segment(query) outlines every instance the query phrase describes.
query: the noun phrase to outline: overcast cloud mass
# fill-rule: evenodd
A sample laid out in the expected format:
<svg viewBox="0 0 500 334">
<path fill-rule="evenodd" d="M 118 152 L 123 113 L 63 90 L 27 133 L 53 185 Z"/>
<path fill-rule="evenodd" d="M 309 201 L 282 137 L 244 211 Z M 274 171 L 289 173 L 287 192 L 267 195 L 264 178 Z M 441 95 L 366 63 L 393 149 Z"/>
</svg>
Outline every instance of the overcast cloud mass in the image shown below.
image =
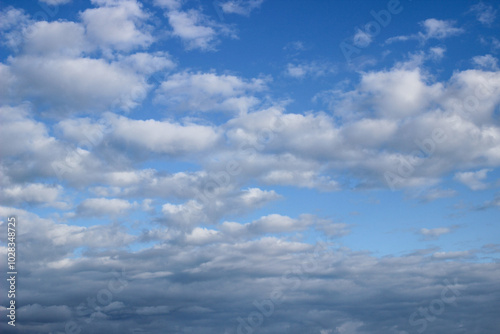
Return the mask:
<svg viewBox="0 0 500 334">
<path fill-rule="evenodd" d="M 35 1 L 3 1 L 0 5 L 0 215 L 1 219 L 0 248 L 2 272 L 0 326 L 1 333 L 155 333 L 240 334 L 263 333 L 360 334 L 457 333 L 498 334 L 500 327 L 500 224 L 500 35 L 499 4 L 495 2 L 383 0 L 377 1 L 174 0 L 43 0 Z M 17 217 L 16 327 L 8 324 L 7 218 Z"/>
</svg>

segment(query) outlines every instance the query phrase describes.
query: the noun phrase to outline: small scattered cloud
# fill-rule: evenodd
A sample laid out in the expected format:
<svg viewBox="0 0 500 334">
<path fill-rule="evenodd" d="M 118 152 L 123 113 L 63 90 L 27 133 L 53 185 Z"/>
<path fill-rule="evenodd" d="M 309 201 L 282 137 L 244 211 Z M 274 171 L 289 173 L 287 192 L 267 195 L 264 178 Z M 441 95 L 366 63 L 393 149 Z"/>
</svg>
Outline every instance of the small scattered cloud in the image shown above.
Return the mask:
<svg viewBox="0 0 500 334">
<path fill-rule="evenodd" d="M 265 0 L 230 0 L 228 1 L 223 1 L 216 3 L 222 10 L 226 14 L 236 14 L 245 16 L 249 16 L 252 11 L 260 7 Z"/>
<path fill-rule="evenodd" d="M 437 39 L 443 39 L 452 36 L 458 35 L 464 33 L 464 29 L 455 27 L 455 22 L 448 20 L 440 20 L 432 18 L 424 21 L 419 24 L 424 28 L 424 32 L 419 34 L 425 41 L 432 38 Z"/>
<path fill-rule="evenodd" d="M 433 189 L 426 191 L 422 196 L 422 201 L 425 202 L 430 202 L 439 199 L 443 198 L 447 198 L 455 196 L 458 194 L 456 190 L 451 189 L 447 189 L 433 188 Z"/>
<path fill-rule="evenodd" d="M 438 238 L 443 235 L 445 235 L 451 233 L 456 229 L 459 227 L 455 224 L 454 226 L 448 227 L 441 227 L 429 229 L 425 228 L 420 229 L 417 233 L 418 234 L 422 236 L 424 240 L 434 240 Z"/>
<path fill-rule="evenodd" d="M 454 36 L 459 35 L 466 31 L 462 28 L 455 27 L 455 21 L 447 20 L 442 20 L 431 18 L 423 21 L 418 24 L 424 29 L 416 34 L 410 35 L 405 35 L 392 37 L 386 40 L 384 44 L 390 44 L 394 42 L 398 42 L 410 40 L 419 40 L 422 44 L 431 39 L 437 39 L 439 40 Z"/>
<path fill-rule="evenodd" d="M 484 203 L 473 208 L 474 210 L 479 211 L 485 210 L 493 208 L 500 207 L 500 195 L 498 194 L 497 194 L 494 199 L 484 202 Z"/>
<path fill-rule="evenodd" d="M 497 71 L 499 68 L 498 63 L 498 59 L 490 54 L 485 55 L 481 56 L 476 56 L 472 58 L 472 63 L 477 67 L 481 69 L 488 70 Z"/>
<path fill-rule="evenodd" d="M 488 186 L 486 183 L 482 182 L 487 176 L 488 172 L 493 171 L 490 169 L 483 169 L 473 172 L 460 172 L 456 173 L 454 179 L 464 184 L 472 190 L 482 190 L 487 188 Z"/>
<path fill-rule="evenodd" d="M 287 43 L 283 48 L 286 51 L 293 51 L 297 52 L 298 51 L 302 51 L 306 49 L 306 48 L 303 42 L 299 40 L 300 41 L 295 41 Z"/>
<path fill-rule="evenodd" d="M 358 29 L 356 33 L 353 38 L 353 44 L 361 48 L 364 48 L 368 46 L 372 43 L 372 36 L 366 32 L 361 30 L 362 29 Z"/>
<path fill-rule="evenodd" d="M 475 254 L 474 253 L 473 251 L 452 251 L 448 252 L 437 252 L 432 255 L 433 258 L 437 260 L 447 260 L 466 259 L 471 257 Z"/>
<path fill-rule="evenodd" d="M 475 5 L 474 5 L 470 8 L 470 12 L 474 13 L 475 14 L 478 21 L 483 24 L 487 26 L 489 26 L 494 22 L 496 18 L 497 12 L 491 5 L 481 2 Z"/>
<path fill-rule="evenodd" d="M 285 75 L 295 78 L 300 79 L 307 77 L 317 77 L 329 75 L 335 73 L 335 66 L 329 63 L 312 61 L 313 62 L 292 63 L 288 63 L 285 71 Z"/>
<path fill-rule="evenodd" d="M 176 10 L 167 11 L 166 15 L 172 28 L 172 36 L 179 38 L 183 41 L 187 50 L 198 49 L 202 51 L 216 51 L 216 46 L 220 41 L 218 36 L 227 36 L 232 38 L 236 38 L 236 35 L 233 29 L 229 26 L 214 21 L 197 9 L 190 9 L 186 11 Z"/>
<path fill-rule="evenodd" d="M 446 51 L 446 48 L 442 47 L 431 47 L 429 50 L 429 56 L 430 58 L 435 60 L 439 60 L 443 58 Z"/>
</svg>

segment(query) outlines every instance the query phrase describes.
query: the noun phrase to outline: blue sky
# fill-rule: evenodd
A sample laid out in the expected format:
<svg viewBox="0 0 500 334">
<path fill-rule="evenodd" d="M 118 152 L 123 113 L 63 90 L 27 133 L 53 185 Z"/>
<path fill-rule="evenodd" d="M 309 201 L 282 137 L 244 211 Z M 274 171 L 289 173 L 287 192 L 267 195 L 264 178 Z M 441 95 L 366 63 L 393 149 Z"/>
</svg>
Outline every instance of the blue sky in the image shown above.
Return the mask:
<svg viewBox="0 0 500 334">
<path fill-rule="evenodd" d="M 17 215 L 20 221 L 19 252 L 26 261 L 19 264 L 31 276 L 20 296 L 24 332 L 68 332 L 69 322 L 84 331 L 135 331 L 143 332 L 212 333 L 275 332 L 332 334 L 337 333 L 470 332 L 493 333 L 499 322 L 485 313 L 482 326 L 466 315 L 481 311 L 467 302 L 477 298 L 493 308 L 499 306 L 489 299 L 498 267 L 500 187 L 500 23 L 496 1 L 400 1 L 144 0 L 44 0 L 21 3 L 2 0 L 0 10 L 1 216 Z M 277 285 L 286 271 L 313 257 L 321 265 L 301 281 L 301 288 L 286 294 L 287 307 L 279 308 L 264 323 L 253 326 L 247 317 L 254 298 L 266 299 L 266 286 Z M 463 297 L 463 306 L 440 315 L 438 320 L 414 322 L 417 308 L 437 299 L 444 279 L 463 281 L 461 288 L 480 281 L 477 292 Z M 83 315 L 78 312 L 80 302 L 106 284 L 112 269 L 128 271 L 127 290 Z M 31 292 L 52 271 L 58 272 L 59 284 L 81 283 L 62 294 L 46 287 L 47 300 Z M 329 246 L 320 259 L 312 255 L 312 249 L 326 241 Z M 322 299 L 321 287 L 339 297 L 339 304 Z M 145 287 L 151 300 L 135 300 L 136 290 Z M 409 288 L 384 297 L 382 291 L 406 284 Z M 212 295 L 191 295 L 192 288 L 218 291 Z M 413 281 L 414 269 L 421 268 L 422 277 Z M 348 301 L 351 295 L 360 295 L 358 304 Z M 239 328 L 238 317 L 246 318 L 246 325 Z M 374 319 L 377 311 L 391 316 Z M 2 236 L 1 254 L 8 252 Z M 361 286 L 377 295 L 372 298 Z M 358 275 L 368 280 L 360 285 Z M 409 291 L 423 291 L 419 297 Z M 89 279 L 90 272 L 101 274 Z"/>
</svg>

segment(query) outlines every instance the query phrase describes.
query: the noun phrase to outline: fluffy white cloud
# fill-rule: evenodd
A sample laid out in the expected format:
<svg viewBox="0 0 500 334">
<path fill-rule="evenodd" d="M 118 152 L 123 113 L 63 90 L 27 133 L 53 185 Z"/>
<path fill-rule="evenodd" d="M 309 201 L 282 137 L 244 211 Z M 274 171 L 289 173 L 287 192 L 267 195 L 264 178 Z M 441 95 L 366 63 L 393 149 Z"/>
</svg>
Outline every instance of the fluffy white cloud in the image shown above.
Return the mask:
<svg viewBox="0 0 500 334">
<path fill-rule="evenodd" d="M 17 204 L 28 203 L 35 203 L 33 204 L 45 203 L 50 204 L 56 201 L 60 195 L 63 189 L 61 185 L 53 186 L 44 184 L 36 183 L 24 185 L 16 185 L 8 187 L 3 188 L 1 197 L 3 203 L 13 203 Z"/>
<path fill-rule="evenodd" d="M 235 190 L 230 187 L 218 187 L 213 179 L 208 179 L 200 184 L 198 189 L 193 196 L 197 200 L 190 200 L 182 204 L 175 204 L 167 203 L 162 206 L 162 211 L 166 218 L 165 223 L 180 229 L 189 231 L 195 226 L 201 224 L 211 224 L 215 223 L 220 219 L 228 215 L 241 214 L 254 210 L 261 207 L 270 202 L 282 198 L 274 191 L 265 191 L 258 188 L 253 188 L 242 190 Z"/>
<path fill-rule="evenodd" d="M 424 29 L 424 33 L 420 33 L 425 40 L 433 38 L 437 39 L 441 39 L 460 34 L 464 32 L 463 28 L 458 28 L 454 27 L 454 22 L 452 21 L 440 20 L 432 18 L 424 21 L 421 24 Z"/>
<path fill-rule="evenodd" d="M 121 58 L 119 63 L 126 68 L 130 68 L 134 69 L 137 73 L 151 74 L 160 71 L 166 70 L 170 70 L 176 67 L 176 63 L 172 59 L 170 55 L 166 52 L 157 52 L 152 54 L 150 53 L 139 52 L 139 53 L 132 54 Z"/>
<path fill-rule="evenodd" d="M 439 84 L 427 85 L 425 76 L 418 69 L 412 70 L 397 69 L 387 72 L 372 72 L 364 74 L 360 84 L 359 91 L 361 94 L 360 98 L 366 98 L 368 103 L 383 117 L 396 118 L 404 118 L 422 110 L 428 106 L 428 101 L 440 93 L 442 86 Z"/>
<path fill-rule="evenodd" d="M 139 150 L 147 150 L 148 152 L 163 153 L 174 155 L 195 153 L 212 149 L 217 143 L 220 136 L 213 127 L 193 124 L 181 125 L 177 123 L 172 123 L 167 121 L 145 120 L 134 120 L 123 117 L 119 117 L 112 120 L 113 131 L 112 135 L 114 140 L 123 144 L 129 145 Z"/>
<path fill-rule="evenodd" d="M 100 7 L 88 9 L 81 13 L 81 17 L 86 29 L 89 40 L 93 43 L 105 49 L 110 47 L 119 50 L 123 50 L 127 51 L 139 47 L 145 47 L 151 44 L 154 40 L 150 32 L 150 27 L 145 23 L 150 16 L 142 10 L 142 5 L 135 0 L 92 0 L 92 3 Z"/>
<path fill-rule="evenodd" d="M 52 57 L 61 55 L 66 56 L 79 56 L 83 51 L 90 50 L 92 46 L 87 41 L 85 35 L 85 29 L 81 24 L 73 22 L 59 21 L 50 22 L 42 21 L 34 23 L 25 30 L 25 38 L 23 51 L 28 54 L 48 56 Z"/>
<path fill-rule="evenodd" d="M 455 179 L 460 182 L 464 184 L 473 190 L 480 190 L 485 189 L 489 186 L 482 181 L 486 179 L 488 173 L 492 169 L 483 169 L 473 172 L 459 172 L 455 174 Z"/>
<path fill-rule="evenodd" d="M 128 110 L 136 106 L 138 102 L 145 98 L 148 87 L 144 77 L 132 71 L 125 69 L 114 63 L 109 63 L 102 59 L 86 58 L 59 58 L 25 55 L 10 60 L 10 72 L 15 76 L 16 82 L 14 99 L 25 98 L 30 98 L 41 104 L 50 104 L 54 109 L 48 112 L 52 114 L 58 113 L 102 111 L 106 107 L 118 107 Z"/>
<path fill-rule="evenodd" d="M 189 111 L 227 111 L 245 113 L 252 107 L 257 104 L 259 100 L 251 94 L 266 90 L 266 80 L 259 78 L 248 80 L 232 75 L 218 75 L 214 73 L 200 73 L 182 72 L 171 75 L 157 88 L 155 101 L 169 106 L 178 110 Z"/>
<path fill-rule="evenodd" d="M 172 35 L 181 39 L 188 50 L 197 49 L 205 51 L 213 51 L 219 42 L 218 35 L 225 35 L 234 38 L 236 37 L 232 29 L 225 25 L 217 23 L 204 14 L 200 10 L 192 9 L 186 11 L 176 10 L 177 9 L 167 11 L 166 15 L 172 28 Z M 168 5 L 171 7 L 174 5 Z"/>
</svg>

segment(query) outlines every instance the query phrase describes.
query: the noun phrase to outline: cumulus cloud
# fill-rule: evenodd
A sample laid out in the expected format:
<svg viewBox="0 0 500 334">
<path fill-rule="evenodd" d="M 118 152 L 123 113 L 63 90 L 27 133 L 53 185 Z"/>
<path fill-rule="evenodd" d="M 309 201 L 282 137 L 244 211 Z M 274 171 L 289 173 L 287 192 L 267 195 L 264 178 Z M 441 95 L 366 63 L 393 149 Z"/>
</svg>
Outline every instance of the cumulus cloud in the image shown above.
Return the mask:
<svg viewBox="0 0 500 334">
<path fill-rule="evenodd" d="M 20 332 L 57 333 L 76 323 L 82 332 L 113 333 L 137 332 L 218 333 L 260 332 L 265 333 L 399 333 L 418 329 L 409 319 L 426 319 L 420 310 L 436 300 L 455 300 L 428 326 L 427 333 L 442 333 L 459 326 L 461 330 L 493 333 L 500 324 L 491 310 L 498 310 L 498 266 L 491 259 L 498 255 L 499 245 L 490 243 L 470 250 L 457 243 L 443 249 L 438 247 L 384 257 L 348 248 L 353 223 L 341 221 L 343 200 L 333 204 L 332 219 L 298 206 L 285 208 L 281 202 L 289 196 L 314 194 L 309 200 L 325 195 L 317 192 L 350 191 L 346 201 L 374 188 L 423 189 L 417 205 L 462 194 L 448 176 L 474 190 L 489 188 L 488 176 L 500 165 L 500 129 L 497 121 L 500 81 L 495 54 L 473 57 L 474 69 L 463 69 L 436 76 L 423 64 L 426 59 L 442 60 L 446 49 L 440 45 L 410 56 L 410 60 L 382 69 L 359 72 L 359 78 L 317 95 L 313 103 L 325 103 L 314 110 L 302 111 L 271 96 L 271 77 L 184 66 L 192 61 L 177 48 L 167 51 L 172 39 L 153 44 L 163 37 L 179 38 L 187 50 L 214 51 L 223 36 L 235 37 L 234 27 L 215 21 L 185 0 L 157 0 L 151 2 L 163 9 L 168 32 L 163 35 L 157 11 L 134 0 L 93 0 L 91 9 L 82 9 L 74 21 L 33 21 L 24 11 L 8 8 L 0 12 L 1 39 L 11 52 L 0 65 L 0 145 L 1 217 L 18 216 L 19 266 L 23 282 L 19 297 Z M 292 58 L 277 67 L 279 78 L 317 78 L 335 73 L 330 63 Z M 453 21 L 430 19 L 421 23 L 422 32 L 399 39 L 440 40 L 464 33 Z M 451 237 L 458 225 L 444 226 L 428 222 L 411 231 L 426 242 Z M 262 0 L 214 2 L 226 14 L 248 15 L 262 5 Z M 480 210 L 499 207 L 498 195 L 471 209 Z M 274 311 L 255 329 L 251 325 L 270 304 Z M 0 255 L 7 256 L 6 233 L 0 235 Z M 303 42 L 292 42 L 286 50 L 304 51 Z M 372 39 L 359 35 L 358 42 L 368 45 Z M 5 318 L 8 309 L 0 306 L 0 316 Z M 0 285 L 0 294 L 6 295 L 6 285 Z"/>
<path fill-rule="evenodd" d="M 256 78 L 249 80 L 232 75 L 218 75 L 214 73 L 202 73 L 180 72 L 170 76 L 162 83 L 156 92 L 156 102 L 160 103 L 181 111 L 224 111 L 245 113 L 260 101 L 253 94 L 267 90 L 266 79 Z"/>
<path fill-rule="evenodd" d="M 455 179 L 460 182 L 464 184 L 472 190 L 480 190 L 485 189 L 489 186 L 482 181 L 486 179 L 488 172 L 491 172 L 491 169 L 482 169 L 474 172 L 459 172 L 455 174 Z"/>
<path fill-rule="evenodd" d="M 73 112 L 90 112 L 94 110 L 102 110 L 103 106 L 116 107 L 128 110 L 136 106 L 144 98 L 149 86 L 145 81 L 144 77 L 128 69 L 123 68 L 114 63 L 109 63 L 102 59 L 84 58 L 49 58 L 27 55 L 11 59 L 10 71 L 16 78 L 16 95 L 26 98 L 31 98 L 35 102 L 52 105 L 54 110 L 50 111 L 51 114 L 59 113 L 64 115 Z"/>
<path fill-rule="evenodd" d="M 123 117 L 119 117 L 112 121 L 113 131 L 112 135 L 114 140 L 118 142 L 129 146 L 138 150 L 147 150 L 148 152 L 163 153 L 172 155 L 187 154 L 199 152 L 213 148 L 219 139 L 219 135 L 213 127 L 193 124 L 182 125 L 166 121 L 146 120 L 134 120 Z"/>
<path fill-rule="evenodd" d="M 437 39 L 441 39 L 460 34 L 464 32 L 463 28 L 458 28 L 454 27 L 454 22 L 452 21 L 440 20 L 432 18 L 424 21 L 421 24 L 424 29 L 424 32 L 420 34 L 425 40 L 433 38 Z"/>
<path fill-rule="evenodd" d="M 37 183 L 31 183 L 33 184 L 21 185 L 15 185 L 8 187 L 3 188 L 2 195 L 2 201 L 4 204 L 11 203 L 19 204 L 24 203 L 33 203 L 37 204 L 44 203 L 50 204 L 56 201 L 60 195 L 62 191 L 62 186 L 58 185 L 49 185 Z"/>
<path fill-rule="evenodd" d="M 273 333 L 292 324 L 295 333 L 363 332 L 384 333 L 395 330 L 399 332 L 417 330 L 408 319 L 418 320 L 426 318 L 418 310 L 436 300 L 443 300 L 445 312 L 427 326 L 428 333 L 439 333 L 444 328 L 453 328 L 458 317 L 463 328 L 477 328 L 477 313 L 498 307 L 495 285 L 498 275 L 496 267 L 490 263 L 473 263 L 465 261 L 478 253 L 466 250 L 449 252 L 436 250 L 399 256 L 381 258 L 320 242 L 311 244 L 269 236 L 251 240 L 217 238 L 217 232 L 210 228 L 197 228 L 185 237 L 137 252 L 94 249 L 77 258 L 70 258 L 71 251 L 85 243 L 100 247 L 127 243 L 117 231 L 109 230 L 106 238 L 92 239 L 103 234 L 89 228 L 65 226 L 2 207 L 2 217 L 8 210 L 26 224 L 23 229 L 24 247 L 20 248 L 23 258 L 34 262 L 24 268 L 23 290 L 25 294 L 22 309 L 24 331 L 53 331 L 64 327 L 71 321 L 87 331 L 126 331 L 132 328 L 137 331 L 159 332 L 167 326 L 183 329 L 188 318 L 190 328 L 200 333 L 226 332 L 237 333 L 239 328 L 251 328 L 249 315 L 260 310 L 260 306 L 273 307 L 273 313 L 257 328 L 264 333 Z M 253 221 L 253 229 L 261 231 L 293 231 L 308 226 L 308 222 L 275 215 Z M 498 322 L 495 317 L 486 316 L 481 323 L 484 328 L 496 328 Z M 61 286 L 66 286 L 64 295 L 56 292 Z M 0 314 L 4 317 L 8 309 L 2 307 Z M 74 284 L 74 276 L 78 276 L 78 285 Z M 50 284 L 39 286 L 50 278 Z M 7 293 L 3 284 L 0 292 Z M 27 241 L 29 234 L 33 249 Z"/>
<path fill-rule="evenodd" d="M 180 38 L 183 42 L 187 50 L 199 49 L 203 51 L 215 51 L 217 45 L 220 41 L 218 36 L 227 36 L 232 38 L 236 38 L 236 34 L 230 26 L 219 23 L 211 19 L 200 10 L 198 9 L 180 10 L 180 2 L 159 2 L 160 5 L 168 8 L 165 14 L 168 19 L 169 23 L 172 28 L 171 34 L 175 37 Z"/>
<path fill-rule="evenodd" d="M 57 21 L 51 22 L 43 21 L 39 21 L 34 23 L 26 30 L 23 51 L 28 54 L 44 56 L 79 56 L 82 52 L 91 50 L 93 46 L 87 41 L 85 34 L 85 28 L 81 24 L 73 22 Z"/>
<path fill-rule="evenodd" d="M 146 22 L 149 16 L 142 8 L 142 4 L 134 0 L 93 0 L 92 3 L 99 7 L 84 10 L 81 14 L 82 21 L 85 26 L 88 37 L 91 42 L 100 47 L 105 49 L 110 47 L 119 50 L 129 50 L 150 45 L 154 40 L 150 32 L 150 28 Z"/>
<path fill-rule="evenodd" d="M 127 200 L 112 198 L 114 199 L 102 198 L 90 198 L 86 199 L 78 205 L 76 210 L 76 214 L 80 216 L 87 216 L 94 217 L 92 216 L 112 215 L 110 216 L 122 215 L 134 207 L 134 204 L 127 201 Z"/>
</svg>

